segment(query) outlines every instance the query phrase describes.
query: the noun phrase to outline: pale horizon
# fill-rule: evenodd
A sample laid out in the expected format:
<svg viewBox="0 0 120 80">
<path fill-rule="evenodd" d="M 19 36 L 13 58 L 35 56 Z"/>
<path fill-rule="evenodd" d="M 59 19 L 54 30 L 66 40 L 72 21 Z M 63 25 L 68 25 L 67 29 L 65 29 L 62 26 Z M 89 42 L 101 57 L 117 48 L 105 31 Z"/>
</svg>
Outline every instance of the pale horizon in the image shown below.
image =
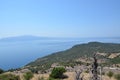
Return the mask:
<svg viewBox="0 0 120 80">
<path fill-rule="evenodd" d="M 46 37 L 116 37 L 120 36 L 120 9 L 120 4 L 119 6 L 120 1 L 118 0 L 93 0 L 84 0 L 86 1 L 80 0 L 51 0 L 53 1 L 47 0 L 34 0 L 36 1 L 28 0 L 22 0 L 18 1 L 14 0 L 3 0 L 1 1 L 0 2 L 0 12 L 1 10 L 0 17 L 0 38 L 7 37 L 17 36 L 26 35 L 45 36 Z"/>
<path fill-rule="evenodd" d="M 106 36 L 104 37 L 105 36 L 101 37 L 103 36 L 97 37 L 99 36 L 94 37 L 96 36 L 92 37 L 85 37 L 87 36 L 83 37 L 67 37 L 55 36 L 46 36 L 34 35 L 14 35 L 12 36 L 8 36 L 0 37 L 0 39 L 8 38 L 12 38 L 23 37 L 35 37 L 48 38 L 120 38 L 120 36 L 112 36 L 108 37 L 110 36 Z"/>
</svg>

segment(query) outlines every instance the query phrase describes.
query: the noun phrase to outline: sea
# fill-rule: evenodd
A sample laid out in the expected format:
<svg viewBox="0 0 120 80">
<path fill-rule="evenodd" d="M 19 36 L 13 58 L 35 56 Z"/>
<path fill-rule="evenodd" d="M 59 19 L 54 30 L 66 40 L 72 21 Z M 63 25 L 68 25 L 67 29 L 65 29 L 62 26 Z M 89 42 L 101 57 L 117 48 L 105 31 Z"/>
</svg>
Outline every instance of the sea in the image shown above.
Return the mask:
<svg viewBox="0 0 120 80">
<path fill-rule="evenodd" d="M 120 44 L 120 38 L 70 38 L 66 39 L 65 37 L 65 39 L 61 38 L 63 39 L 59 39 L 45 40 L 37 40 L 21 41 L 0 41 L 0 68 L 4 69 L 5 70 L 18 68 L 22 67 L 31 62 L 36 60 L 37 59 L 47 55 L 49 55 L 53 53 L 66 50 L 72 47 L 77 44 L 81 44 L 91 42 L 95 42 L 112 43 L 116 43 Z"/>
</svg>

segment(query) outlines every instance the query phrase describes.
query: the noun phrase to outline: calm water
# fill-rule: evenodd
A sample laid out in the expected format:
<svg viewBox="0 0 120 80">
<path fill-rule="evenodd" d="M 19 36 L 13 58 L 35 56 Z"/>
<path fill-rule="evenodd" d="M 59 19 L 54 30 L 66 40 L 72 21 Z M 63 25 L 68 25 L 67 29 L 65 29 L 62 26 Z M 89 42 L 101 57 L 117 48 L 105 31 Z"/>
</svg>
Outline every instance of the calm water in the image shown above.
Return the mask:
<svg viewBox="0 0 120 80">
<path fill-rule="evenodd" d="M 118 38 L 114 39 L 110 38 L 109 39 L 105 38 L 106 39 L 102 38 L 86 38 L 82 39 L 69 39 L 53 40 L 41 40 L 25 41 L 19 41 L 13 42 L 9 41 L 5 42 L 0 42 L 0 68 L 7 70 L 8 69 L 12 68 L 16 68 L 21 67 L 32 61 L 36 60 L 38 58 L 52 53 L 55 52 L 61 51 L 72 47 L 73 45 L 78 44 L 85 43 L 93 41 L 105 42 L 116 43 L 120 43 L 120 39 Z"/>
</svg>

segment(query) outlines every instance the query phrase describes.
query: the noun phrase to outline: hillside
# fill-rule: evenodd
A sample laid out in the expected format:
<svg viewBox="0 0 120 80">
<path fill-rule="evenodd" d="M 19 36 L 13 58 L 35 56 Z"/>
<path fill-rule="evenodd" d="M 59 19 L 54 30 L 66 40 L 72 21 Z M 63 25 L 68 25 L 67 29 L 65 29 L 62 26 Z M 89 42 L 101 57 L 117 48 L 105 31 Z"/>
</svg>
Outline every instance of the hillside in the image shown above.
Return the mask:
<svg viewBox="0 0 120 80">
<path fill-rule="evenodd" d="M 39 67 L 39 69 L 44 66 L 45 69 L 45 66 L 49 67 L 52 65 L 50 64 L 57 63 L 63 63 L 68 64 L 73 62 L 71 61 L 76 61 L 74 60 L 84 57 L 92 57 L 93 55 L 93 53 L 98 53 L 98 52 L 102 54 L 103 53 L 107 55 L 108 56 L 103 56 L 99 58 L 105 58 L 107 59 L 109 55 L 113 54 L 120 53 L 120 44 L 111 43 L 107 43 L 93 42 L 88 42 L 90 43 L 76 45 L 71 48 L 67 50 L 55 53 L 52 54 L 38 59 L 35 61 L 28 64 L 27 66 L 32 67 L 30 66 L 35 67 L 36 65 L 38 69 Z M 116 60 L 115 58 L 114 60 Z M 112 62 L 114 62 L 113 60 Z"/>
</svg>

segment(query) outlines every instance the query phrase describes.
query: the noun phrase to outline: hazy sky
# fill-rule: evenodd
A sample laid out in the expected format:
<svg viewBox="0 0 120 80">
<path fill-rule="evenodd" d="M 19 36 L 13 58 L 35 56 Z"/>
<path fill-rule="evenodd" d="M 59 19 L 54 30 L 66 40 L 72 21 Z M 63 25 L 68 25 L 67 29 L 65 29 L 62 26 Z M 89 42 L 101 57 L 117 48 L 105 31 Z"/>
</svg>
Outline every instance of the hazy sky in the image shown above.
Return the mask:
<svg viewBox="0 0 120 80">
<path fill-rule="evenodd" d="M 11 36 L 28 35 L 46 36 L 51 37 L 49 36 L 56 37 L 116 37 L 120 36 L 120 0 L 0 0 L 0 38 L 5 37 Z"/>
</svg>

